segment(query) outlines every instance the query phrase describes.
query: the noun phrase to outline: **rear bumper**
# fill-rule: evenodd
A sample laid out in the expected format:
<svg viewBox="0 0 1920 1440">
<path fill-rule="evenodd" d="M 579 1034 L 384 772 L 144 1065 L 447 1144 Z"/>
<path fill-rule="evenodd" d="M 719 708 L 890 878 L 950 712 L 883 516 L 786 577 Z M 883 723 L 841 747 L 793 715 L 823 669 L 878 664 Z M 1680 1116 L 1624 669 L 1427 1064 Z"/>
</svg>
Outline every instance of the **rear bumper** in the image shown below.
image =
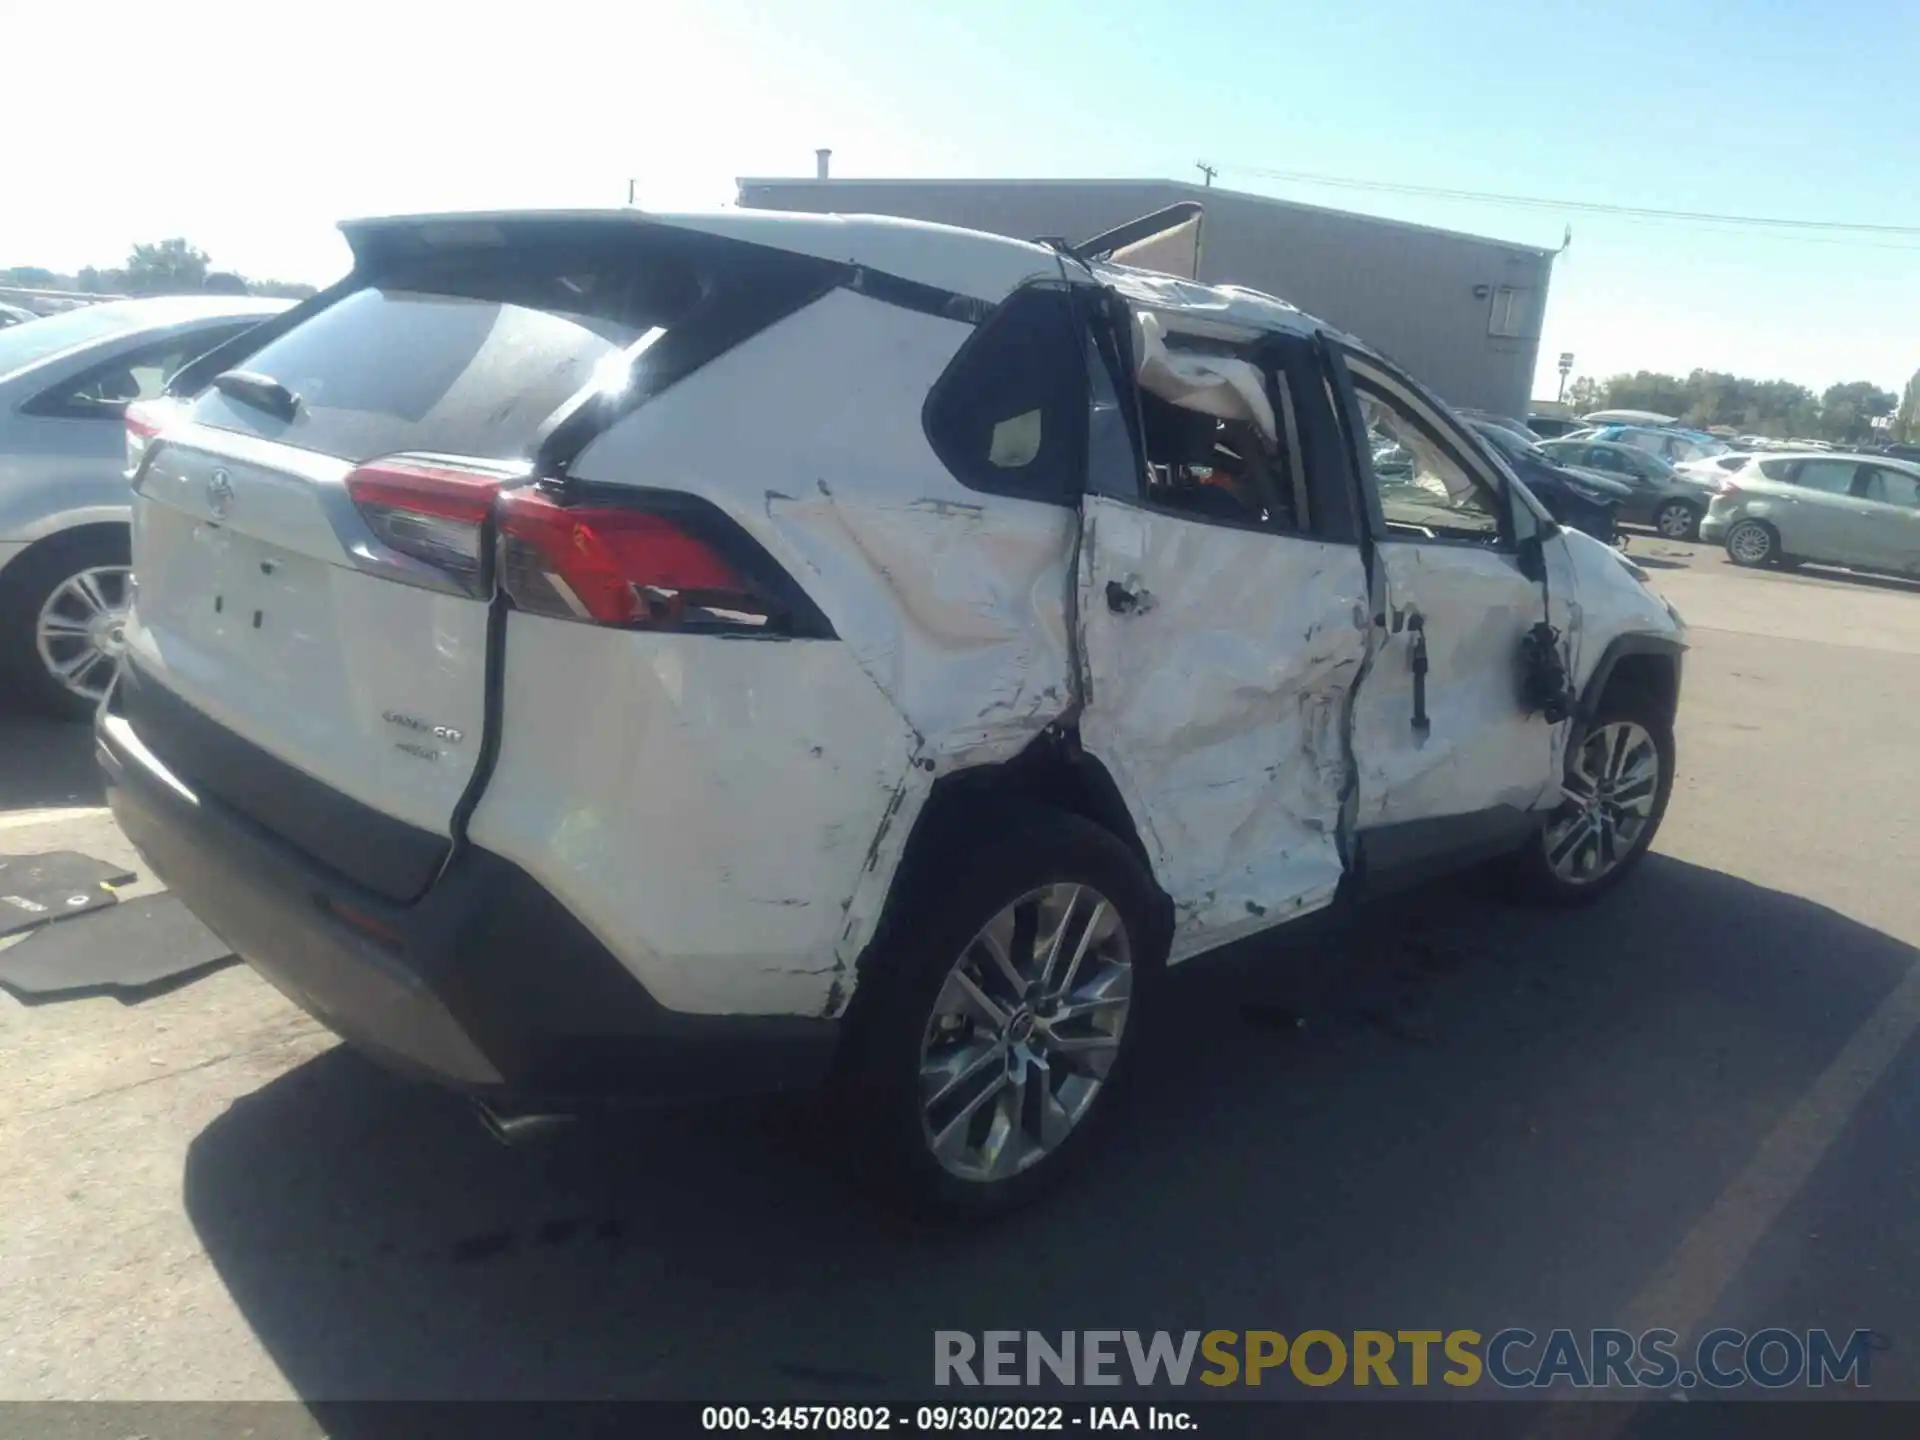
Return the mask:
<svg viewBox="0 0 1920 1440">
<path fill-rule="evenodd" d="M 806 1086 L 825 1076 L 839 1036 L 836 1022 L 808 1017 L 693 1015 L 666 1010 L 553 896 L 512 863 L 471 846 L 461 850 L 418 901 L 397 904 L 329 870 L 173 772 L 122 716 L 103 710 L 95 734 L 117 822 L 160 877 L 255 970 L 322 1023 L 386 1065 L 502 1104 L 558 1110 L 612 1103 L 666 1103 Z"/>
<path fill-rule="evenodd" d="M 1731 523 L 1726 517 L 1717 517 L 1709 513 L 1701 522 L 1699 534 L 1703 541 L 1717 543 L 1723 541 Z"/>
</svg>

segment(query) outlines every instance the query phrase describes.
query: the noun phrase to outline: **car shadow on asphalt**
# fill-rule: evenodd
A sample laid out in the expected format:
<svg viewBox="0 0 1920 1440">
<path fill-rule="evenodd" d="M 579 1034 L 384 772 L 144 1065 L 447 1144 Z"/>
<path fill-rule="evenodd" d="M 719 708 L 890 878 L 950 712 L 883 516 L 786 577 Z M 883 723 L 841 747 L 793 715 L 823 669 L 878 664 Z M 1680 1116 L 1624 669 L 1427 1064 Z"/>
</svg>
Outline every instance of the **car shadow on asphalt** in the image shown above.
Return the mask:
<svg viewBox="0 0 1920 1440">
<path fill-rule="evenodd" d="M 95 756 L 91 726 L 84 723 L 55 721 L 19 713 L 8 707 L 0 707 L 0 753 L 7 761 L 0 769 L 0 813 L 17 810 L 75 806 L 97 806 L 104 803 L 104 789 Z"/>
<path fill-rule="evenodd" d="M 1430 888 L 1356 931 L 1175 976 L 1140 1055 L 1131 1107 L 1084 1170 L 1034 1208 L 986 1229 L 956 1230 L 910 1224 L 869 1200 L 829 1112 L 804 1096 L 584 1124 L 524 1149 L 497 1145 L 458 1099 L 391 1078 L 340 1047 L 238 1101 L 191 1142 L 184 1181 L 186 1210 L 225 1286 L 292 1388 L 342 1440 L 377 1434 L 368 1412 L 327 1402 L 407 1398 L 908 1398 L 929 1395 L 934 1329 L 1269 1328 L 1609 1324 L 1917 956 L 1912 948 L 1818 904 L 1657 855 L 1630 884 L 1583 913 L 1511 909 L 1471 880 Z"/>
</svg>

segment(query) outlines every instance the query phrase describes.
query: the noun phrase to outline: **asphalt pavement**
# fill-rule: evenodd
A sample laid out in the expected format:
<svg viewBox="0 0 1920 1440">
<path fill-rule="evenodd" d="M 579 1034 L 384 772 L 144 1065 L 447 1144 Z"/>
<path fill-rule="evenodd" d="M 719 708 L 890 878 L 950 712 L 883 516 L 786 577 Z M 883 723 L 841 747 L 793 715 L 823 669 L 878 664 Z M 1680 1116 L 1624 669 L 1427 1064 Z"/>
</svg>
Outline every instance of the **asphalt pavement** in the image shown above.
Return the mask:
<svg viewBox="0 0 1920 1440">
<path fill-rule="evenodd" d="M 1002 1225 L 959 1232 L 908 1225 L 870 1204 L 832 1123 L 802 1099 L 632 1117 L 512 1150 L 489 1140 L 460 1101 L 388 1077 L 344 1049 L 241 967 L 130 1006 L 109 998 L 27 1008 L 0 994 L 0 1398 L 303 1399 L 438 1397 L 910 1398 L 928 1392 L 935 1329 L 1359 1329 L 1729 1325 L 1874 1331 L 1874 1393 L 1920 1398 L 1920 1043 L 1914 717 L 1920 710 L 1920 587 L 1821 573 L 1741 573 L 1714 550 L 1642 539 L 1633 548 L 1693 626 L 1678 737 L 1680 777 L 1656 852 L 1631 884 L 1583 914 L 1513 910 L 1476 879 L 1445 881 L 1356 937 L 1251 953 L 1169 985 L 1126 1126 L 1074 1185 Z M 0 853 L 71 848 L 133 859 L 102 811 L 84 733 L 9 719 L 0 729 Z"/>
</svg>

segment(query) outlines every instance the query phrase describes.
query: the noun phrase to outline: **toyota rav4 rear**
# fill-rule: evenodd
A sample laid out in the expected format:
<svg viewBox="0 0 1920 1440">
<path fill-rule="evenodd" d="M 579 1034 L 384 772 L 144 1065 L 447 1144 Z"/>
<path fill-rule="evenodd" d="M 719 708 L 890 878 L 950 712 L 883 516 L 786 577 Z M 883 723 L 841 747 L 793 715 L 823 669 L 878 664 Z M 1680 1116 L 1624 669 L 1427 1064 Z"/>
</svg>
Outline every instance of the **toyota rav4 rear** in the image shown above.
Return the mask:
<svg viewBox="0 0 1920 1440">
<path fill-rule="evenodd" d="M 918 761 L 914 728 L 871 678 L 872 656 L 898 644 L 899 616 L 855 597 L 844 634 L 799 580 L 821 563 L 768 517 L 940 468 L 923 436 L 906 468 L 883 460 L 973 320 L 1028 273 L 1059 271 L 1041 247 L 999 247 L 942 289 L 848 262 L 836 223 L 774 220 L 782 247 L 731 237 L 728 217 L 670 225 L 627 214 L 402 220 L 347 225 L 356 265 L 347 280 L 179 377 L 174 398 L 130 417 L 137 597 L 125 667 L 98 725 L 116 815 L 161 876 L 258 971 L 325 1023 L 389 1063 L 518 1108 L 701 1096 L 815 1082 L 834 1055 L 854 959 L 874 930 L 904 835 L 903 783 Z M 1046 511 L 1052 554 L 1012 552 L 1009 573 L 966 582 L 979 591 L 1059 565 L 1060 516 Z M 939 270 L 943 231 L 900 225 L 904 238 Z M 824 543 L 897 547 L 902 537 L 842 535 Z"/>
<path fill-rule="evenodd" d="M 1389 362 L 1272 297 L 1145 274 L 1104 260 L 1169 217 L 1152 217 L 1074 250 L 876 217 L 627 214 L 415 218 L 348 225 L 355 267 L 342 283 L 196 362 L 128 422 L 137 585 L 123 667 L 97 728 L 116 815 L 157 872 L 258 971 L 322 1021 L 388 1063 L 525 1112 L 763 1090 L 837 1075 L 860 1107 L 859 1134 L 918 1199 L 976 1211 L 1012 1205 L 1077 1153 L 1126 1072 L 1163 967 L 1432 871 L 1512 850 L 1536 894 L 1570 904 L 1618 884 L 1650 845 L 1671 787 L 1680 625 L 1606 548 L 1560 530 L 1467 427 Z M 1390 442 L 1406 474 L 1384 485 L 1372 455 Z"/>
</svg>

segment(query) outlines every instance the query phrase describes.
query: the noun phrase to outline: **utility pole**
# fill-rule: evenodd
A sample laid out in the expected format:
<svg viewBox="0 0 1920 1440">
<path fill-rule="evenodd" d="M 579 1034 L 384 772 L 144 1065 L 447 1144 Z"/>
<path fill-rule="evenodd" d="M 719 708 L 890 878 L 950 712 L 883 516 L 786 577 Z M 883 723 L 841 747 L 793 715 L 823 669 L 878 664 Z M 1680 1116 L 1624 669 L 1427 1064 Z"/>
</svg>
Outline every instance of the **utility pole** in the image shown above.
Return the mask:
<svg viewBox="0 0 1920 1440">
<path fill-rule="evenodd" d="M 636 204 L 636 197 L 637 179 L 630 178 L 628 183 L 627 204 L 630 208 Z"/>
<path fill-rule="evenodd" d="M 1196 167 L 1203 175 L 1205 188 L 1210 188 L 1214 176 L 1218 173 L 1217 168 L 1205 162 L 1196 162 Z"/>
</svg>

